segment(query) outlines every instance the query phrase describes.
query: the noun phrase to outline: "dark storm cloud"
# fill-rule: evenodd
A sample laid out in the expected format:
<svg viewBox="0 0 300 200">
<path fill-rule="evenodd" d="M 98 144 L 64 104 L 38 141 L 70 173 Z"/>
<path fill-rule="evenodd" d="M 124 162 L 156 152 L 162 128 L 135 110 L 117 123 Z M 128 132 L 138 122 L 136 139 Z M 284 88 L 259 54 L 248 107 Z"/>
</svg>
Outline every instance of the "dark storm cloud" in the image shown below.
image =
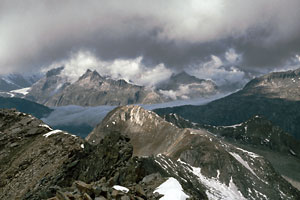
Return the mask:
<svg viewBox="0 0 300 200">
<path fill-rule="evenodd" d="M 89 0 L 85 1 L 73 0 L 62 1 L 56 0 L 48 1 L 28 0 L 30 1 L 2 0 L 0 4 L 0 61 L 1 73 L 37 69 L 67 58 L 70 54 L 81 50 L 90 51 L 100 59 L 106 61 L 118 59 L 131 59 L 141 56 L 145 65 L 149 67 L 162 63 L 167 67 L 177 70 L 201 63 L 210 61 L 212 54 L 223 59 L 228 49 L 235 49 L 236 53 L 242 55 L 239 61 L 240 69 L 245 71 L 258 70 L 264 68 L 270 69 L 284 65 L 292 57 L 299 53 L 300 43 L 300 0 L 253 0 L 249 1 L 231 0 L 149 1 L 130 0 L 126 1 L 116 0 L 105 1 Z"/>
</svg>

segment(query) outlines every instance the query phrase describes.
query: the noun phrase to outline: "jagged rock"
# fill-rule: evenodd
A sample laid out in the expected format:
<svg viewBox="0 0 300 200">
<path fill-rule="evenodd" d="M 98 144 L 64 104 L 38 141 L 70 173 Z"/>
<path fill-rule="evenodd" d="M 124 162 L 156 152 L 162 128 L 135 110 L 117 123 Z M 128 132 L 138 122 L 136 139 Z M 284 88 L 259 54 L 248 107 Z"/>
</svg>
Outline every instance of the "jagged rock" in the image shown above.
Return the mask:
<svg viewBox="0 0 300 200">
<path fill-rule="evenodd" d="M 158 171 L 165 176 L 169 176 L 176 177 L 186 191 L 193 196 L 197 197 L 201 196 L 205 198 L 207 194 L 216 198 L 219 194 L 224 198 L 250 198 L 258 199 L 263 198 L 264 194 L 268 198 L 272 199 L 299 198 L 300 193 L 294 188 L 277 173 L 266 159 L 261 156 L 255 154 L 236 147 L 218 138 L 209 132 L 203 129 L 198 130 L 194 129 L 180 129 L 173 124 L 165 121 L 156 114 L 150 111 L 145 110 L 138 106 L 123 106 L 111 111 L 105 118 L 91 133 L 86 139 L 93 145 L 97 144 L 100 139 L 116 131 L 129 136 L 132 142 L 134 155 L 143 156 L 156 156 L 152 162 L 148 161 L 142 166 L 151 166 L 155 171 L 148 170 L 148 174 L 154 173 Z M 214 185 L 219 185 L 216 187 L 225 188 L 226 192 L 216 189 Z M 211 186 L 210 182 L 215 182 Z M 235 197 L 227 196 L 229 194 Z"/>
<path fill-rule="evenodd" d="M 298 169 L 300 168 L 300 142 L 292 136 L 284 131 L 279 127 L 274 125 L 268 120 L 261 116 L 257 115 L 242 123 L 229 126 L 219 126 L 203 125 L 191 122 L 173 113 L 164 117 L 167 121 L 171 122 L 177 126 L 183 128 L 205 129 L 229 142 L 242 147 L 243 148 L 256 153 L 262 155 L 269 160 L 275 169 L 277 171 L 281 174 L 294 186 L 299 189 L 299 185 L 296 183 L 300 181 L 300 173 Z"/>
<path fill-rule="evenodd" d="M 113 195 L 120 197 L 127 198 L 124 193 L 111 189 L 115 185 L 123 185 L 130 188 L 131 192 L 126 195 L 135 198 L 146 195 L 143 189 L 148 188 L 146 191 L 153 191 L 163 181 L 163 177 L 157 178 L 156 182 L 140 187 L 136 185 L 147 175 L 141 160 L 136 157 L 132 157 L 133 148 L 129 142 L 129 138 L 117 132 L 108 135 L 96 145 L 90 145 L 82 139 L 68 133 L 57 130 L 53 130 L 41 121 L 29 115 L 21 113 L 15 110 L 0 110 L 0 184 L 0 199 L 45 199 L 49 198 L 56 199 L 88 199 L 102 196 L 107 199 L 111 199 Z"/>
<path fill-rule="evenodd" d="M 129 83 L 124 80 L 115 80 L 103 77 L 96 71 L 87 70 L 76 82 L 70 83 L 66 78 L 60 74 L 63 68 L 58 68 L 48 72 L 46 77 L 43 78 L 33 85 L 26 96 L 26 98 L 45 105 L 50 106 L 78 105 L 85 106 L 112 105 L 122 105 L 140 103 L 146 104 L 153 103 L 159 103 L 168 100 L 158 93 L 150 89 L 145 88 L 144 86 L 140 86 Z"/>
<path fill-rule="evenodd" d="M 300 82 L 300 69 L 295 69 L 297 70 L 291 70 L 283 72 L 275 72 L 256 78 L 252 80 L 244 87 L 243 91 L 243 95 L 247 95 L 246 96 L 254 94 L 259 95 L 265 96 L 269 98 L 277 98 L 284 99 L 292 101 L 299 101 L 300 99 L 300 94 L 299 90 Z"/>
</svg>

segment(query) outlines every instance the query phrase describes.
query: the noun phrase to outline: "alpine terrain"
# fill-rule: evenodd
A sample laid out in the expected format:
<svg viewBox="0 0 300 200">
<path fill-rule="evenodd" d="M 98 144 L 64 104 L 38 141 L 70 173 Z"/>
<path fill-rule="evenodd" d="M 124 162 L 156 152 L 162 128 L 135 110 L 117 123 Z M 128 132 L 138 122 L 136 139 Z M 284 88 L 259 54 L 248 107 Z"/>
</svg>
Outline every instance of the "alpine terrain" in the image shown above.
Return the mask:
<svg viewBox="0 0 300 200">
<path fill-rule="evenodd" d="M 244 122 L 256 115 L 263 116 L 270 121 L 298 139 L 300 138 L 300 123 L 298 123 L 300 118 L 300 103 L 299 99 L 300 91 L 300 69 L 283 72 L 277 72 L 268 74 L 250 81 L 244 88 L 237 92 L 223 98 L 216 100 L 205 105 L 195 106 L 188 105 L 170 108 L 165 108 L 154 110 L 160 115 L 175 113 L 188 120 L 201 124 L 207 124 L 217 126 L 227 126 Z"/>
</svg>

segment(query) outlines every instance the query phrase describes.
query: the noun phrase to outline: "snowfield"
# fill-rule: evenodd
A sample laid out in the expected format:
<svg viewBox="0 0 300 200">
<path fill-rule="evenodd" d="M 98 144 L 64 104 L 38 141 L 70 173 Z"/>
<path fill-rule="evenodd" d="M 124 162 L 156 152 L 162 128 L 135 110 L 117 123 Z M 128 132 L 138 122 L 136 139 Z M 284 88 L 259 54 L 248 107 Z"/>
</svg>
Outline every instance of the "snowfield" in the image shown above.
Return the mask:
<svg viewBox="0 0 300 200">
<path fill-rule="evenodd" d="M 159 200 L 185 200 L 190 197 L 184 193 L 181 185 L 175 178 L 171 177 L 170 178 L 159 186 L 154 192 L 154 193 L 156 192 L 160 194 L 165 195 Z"/>
</svg>

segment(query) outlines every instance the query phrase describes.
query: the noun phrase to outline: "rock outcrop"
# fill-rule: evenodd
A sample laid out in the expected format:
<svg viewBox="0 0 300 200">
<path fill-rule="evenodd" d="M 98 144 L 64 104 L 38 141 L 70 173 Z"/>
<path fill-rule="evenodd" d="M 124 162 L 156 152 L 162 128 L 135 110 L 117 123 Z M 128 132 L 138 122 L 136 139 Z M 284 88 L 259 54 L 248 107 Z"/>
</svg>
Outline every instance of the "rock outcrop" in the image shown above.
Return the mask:
<svg viewBox="0 0 300 200">
<path fill-rule="evenodd" d="M 297 70 L 291 70 L 283 72 L 275 72 L 256 78 L 252 80 L 244 87 L 243 92 L 244 95 L 250 95 L 254 94 L 257 95 L 261 95 L 270 98 L 277 98 L 284 99 L 292 101 L 299 101 L 300 99 L 300 93 L 299 89 L 300 85 L 300 69 L 295 69 Z"/>
<path fill-rule="evenodd" d="M 36 200 L 49 198 L 54 199 L 126 199 L 130 198 L 143 199 L 159 199 L 162 195 L 154 192 L 157 187 L 166 180 L 168 173 L 164 168 L 160 166 L 154 158 L 143 158 L 133 157 L 133 148 L 130 143 L 129 138 L 117 132 L 113 132 L 107 136 L 96 145 L 91 145 L 81 138 L 59 130 L 53 130 L 41 121 L 29 115 L 13 110 L 0 110 L 0 199 L 25 199 Z M 189 195 L 192 196 L 199 193 L 206 197 L 204 190 L 197 188 L 190 187 L 186 184 L 182 186 L 187 190 Z M 129 191 L 118 191 L 124 187 L 128 188 Z"/>
<path fill-rule="evenodd" d="M 191 122 L 175 114 L 172 113 L 164 116 L 165 119 L 179 127 L 184 128 L 205 129 L 224 140 L 239 146 L 247 150 L 263 155 L 266 159 L 270 161 L 274 168 L 278 172 L 292 184 L 299 189 L 300 177 L 300 173 L 298 169 L 300 168 L 300 142 L 292 136 L 284 131 L 279 127 L 274 125 L 268 120 L 261 116 L 255 116 L 245 122 L 239 124 L 228 126 L 219 126 L 203 125 Z"/>
<path fill-rule="evenodd" d="M 180 172 L 192 173 L 196 181 L 206 189 L 206 195 L 210 197 L 224 199 L 228 198 L 235 199 L 260 199 L 267 198 L 274 199 L 299 198 L 300 193 L 294 188 L 277 173 L 274 170 L 268 161 L 261 156 L 237 147 L 226 142 L 216 137 L 204 129 L 180 129 L 173 124 L 165 121 L 156 114 L 150 111 L 145 110 L 138 106 L 123 106 L 111 111 L 102 122 L 93 131 L 86 139 L 92 144 L 98 144 L 100 138 L 104 137 L 114 131 L 122 130 L 122 134 L 128 135 L 132 142 L 134 151 L 134 155 L 143 156 L 149 156 L 153 155 L 157 158 L 163 157 L 171 159 L 172 164 L 165 160 L 158 162 L 162 167 L 168 169 L 173 167 L 177 169 L 181 168 Z M 186 179 L 189 175 L 182 175 L 182 179 Z M 277 194 L 281 194 L 280 198 Z M 225 188 L 224 190 L 219 188 Z"/>
<path fill-rule="evenodd" d="M 49 71 L 45 77 L 33 85 L 26 96 L 26 98 L 48 106 L 58 106 L 73 105 L 88 106 L 111 105 L 122 105 L 139 103 L 146 104 L 150 104 L 163 102 L 168 100 L 156 92 L 143 86 L 140 86 L 129 83 L 124 80 L 114 80 L 106 77 L 102 77 L 98 72 L 89 70 L 73 83 L 67 81 L 66 77 L 65 77 L 60 74 L 64 67 Z"/>
</svg>

